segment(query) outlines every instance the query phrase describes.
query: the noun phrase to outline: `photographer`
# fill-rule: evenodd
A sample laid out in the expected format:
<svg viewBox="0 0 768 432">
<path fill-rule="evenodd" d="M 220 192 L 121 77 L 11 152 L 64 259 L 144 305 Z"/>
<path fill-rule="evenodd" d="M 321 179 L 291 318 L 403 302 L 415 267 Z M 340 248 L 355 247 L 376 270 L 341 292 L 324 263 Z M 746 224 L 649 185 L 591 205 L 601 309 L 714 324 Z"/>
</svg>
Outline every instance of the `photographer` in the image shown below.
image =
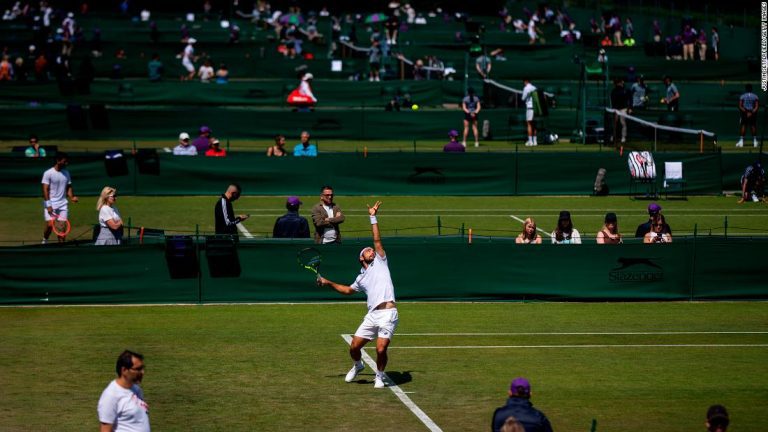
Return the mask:
<svg viewBox="0 0 768 432">
<path fill-rule="evenodd" d="M 659 213 L 653 217 L 651 225 L 651 231 L 647 233 L 644 237 L 644 243 L 672 243 L 672 237 L 670 233 L 665 230 L 665 219 L 663 215 Z"/>
</svg>

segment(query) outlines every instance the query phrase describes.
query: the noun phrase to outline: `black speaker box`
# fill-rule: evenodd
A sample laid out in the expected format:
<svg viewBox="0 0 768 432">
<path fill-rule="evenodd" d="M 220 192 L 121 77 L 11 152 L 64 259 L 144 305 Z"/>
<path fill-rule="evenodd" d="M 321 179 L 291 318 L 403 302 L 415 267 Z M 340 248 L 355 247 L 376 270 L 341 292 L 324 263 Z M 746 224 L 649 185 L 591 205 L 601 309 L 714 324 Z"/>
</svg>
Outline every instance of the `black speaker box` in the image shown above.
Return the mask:
<svg viewBox="0 0 768 432">
<path fill-rule="evenodd" d="M 199 263 L 197 257 L 197 250 L 192 236 L 172 236 L 166 238 L 166 243 L 165 254 L 170 276 L 173 279 L 182 279 L 197 278 L 199 273 Z"/>
<path fill-rule="evenodd" d="M 239 277 L 241 273 L 241 268 L 235 242 L 232 236 L 210 236 L 206 238 L 206 256 L 211 278 L 232 277 Z"/>
</svg>

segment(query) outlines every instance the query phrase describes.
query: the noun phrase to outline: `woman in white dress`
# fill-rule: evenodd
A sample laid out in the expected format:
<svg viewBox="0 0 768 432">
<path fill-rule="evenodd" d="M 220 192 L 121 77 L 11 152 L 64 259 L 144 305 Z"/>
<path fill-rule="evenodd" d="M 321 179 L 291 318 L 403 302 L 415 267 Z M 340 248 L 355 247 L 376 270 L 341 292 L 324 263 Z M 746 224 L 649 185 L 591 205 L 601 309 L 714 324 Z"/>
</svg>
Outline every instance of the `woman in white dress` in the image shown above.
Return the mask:
<svg viewBox="0 0 768 432">
<path fill-rule="evenodd" d="M 117 196 L 116 189 L 107 185 L 103 189 L 97 202 L 96 208 L 100 212 L 98 217 L 100 229 L 95 245 L 119 245 L 122 237 L 122 231 L 123 223 L 117 209 L 114 205 Z"/>
</svg>

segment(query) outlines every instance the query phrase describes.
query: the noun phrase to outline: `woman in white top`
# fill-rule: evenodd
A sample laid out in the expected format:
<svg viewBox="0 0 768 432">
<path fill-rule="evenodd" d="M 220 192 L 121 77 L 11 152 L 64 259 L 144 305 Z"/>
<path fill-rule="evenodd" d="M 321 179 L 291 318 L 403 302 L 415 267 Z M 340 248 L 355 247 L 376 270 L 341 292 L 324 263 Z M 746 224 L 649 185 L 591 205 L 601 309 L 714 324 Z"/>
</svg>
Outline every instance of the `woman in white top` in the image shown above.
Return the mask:
<svg viewBox="0 0 768 432">
<path fill-rule="evenodd" d="M 116 197 L 116 189 L 107 185 L 103 189 L 97 202 L 96 208 L 100 212 L 98 217 L 100 228 L 99 234 L 95 243 L 97 245 L 119 245 L 122 235 L 123 222 L 117 209 L 114 205 Z"/>
<path fill-rule="evenodd" d="M 617 217 L 615 213 L 610 212 L 605 215 L 604 224 L 601 230 L 597 233 L 596 240 L 596 244 L 619 244 L 623 243 L 622 237 L 618 229 Z"/>
<path fill-rule="evenodd" d="M 214 70 L 212 64 L 210 60 L 206 60 L 203 65 L 199 68 L 198 72 L 198 76 L 201 82 L 206 83 L 210 82 L 215 76 Z"/>
<path fill-rule="evenodd" d="M 566 211 L 561 211 L 559 216 L 557 228 L 552 233 L 552 244 L 581 244 L 580 233 L 573 226 L 571 219 L 570 212 Z"/>
<path fill-rule="evenodd" d="M 537 233 L 536 222 L 531 218 L 526 218 L 523 224 L 523 231 L 517 236 L 516 241 L 517 244 L 541 244 L 542 240 L 541 236 Z"/>
<path fill-rule="evenodd" d="M 652 218 L 651 225 L 651 230 L 644 237 L 644 243 L 648 244 L 657 243 L 672 243 L 672 237 L 670 233 L 665 230 L 665 219 L 663 215 L 659 213 Z"/>
</svg>

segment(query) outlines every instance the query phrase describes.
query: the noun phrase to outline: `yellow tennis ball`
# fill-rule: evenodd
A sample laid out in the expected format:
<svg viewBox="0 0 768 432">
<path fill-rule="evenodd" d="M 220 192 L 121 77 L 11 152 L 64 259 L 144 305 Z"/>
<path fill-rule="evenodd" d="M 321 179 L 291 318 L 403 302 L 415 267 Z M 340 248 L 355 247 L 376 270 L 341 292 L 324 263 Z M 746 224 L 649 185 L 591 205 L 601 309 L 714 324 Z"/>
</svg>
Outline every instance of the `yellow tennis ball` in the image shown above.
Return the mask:
<svg viewBox="0 0 768 432">
<path fill-rule="evenodd" d="M 419 106 L 417 104 L 413 104 L 411 107 L 412 110 L 415 111 L 419 109 Z"/>
</svg>

